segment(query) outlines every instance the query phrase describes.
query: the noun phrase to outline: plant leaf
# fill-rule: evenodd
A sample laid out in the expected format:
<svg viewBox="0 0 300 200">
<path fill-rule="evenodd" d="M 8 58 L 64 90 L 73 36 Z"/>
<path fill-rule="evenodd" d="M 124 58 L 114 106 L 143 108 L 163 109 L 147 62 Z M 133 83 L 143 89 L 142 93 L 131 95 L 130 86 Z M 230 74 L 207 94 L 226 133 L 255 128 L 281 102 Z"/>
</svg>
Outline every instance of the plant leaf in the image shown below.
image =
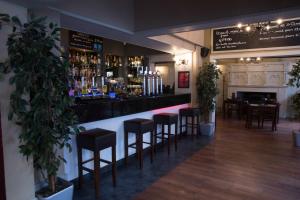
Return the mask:
<svg viewBox="0 0 300 200">
<path fill-rule="evenodd" d="M 22 24 L 20 20 L 17 16 L 13 16 L 11 19 L 13 23 L 19 26 L 22 26 Z"/>
<path fill-rule="evenodd" d="M 1 21 L 4 22 L 9 23 L 10 21 L 10 16 L 6 14 L 0 14 L 0 23 Z"/>
</svg>

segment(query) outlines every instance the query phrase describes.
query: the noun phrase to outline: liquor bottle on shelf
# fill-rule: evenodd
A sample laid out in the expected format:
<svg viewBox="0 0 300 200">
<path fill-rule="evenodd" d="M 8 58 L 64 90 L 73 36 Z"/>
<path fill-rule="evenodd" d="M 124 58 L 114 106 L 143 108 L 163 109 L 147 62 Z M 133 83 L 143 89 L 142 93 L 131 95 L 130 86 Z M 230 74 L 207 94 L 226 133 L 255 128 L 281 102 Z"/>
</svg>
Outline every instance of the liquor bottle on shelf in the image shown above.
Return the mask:
<svg viewBox="0 0 300 200">
<path fill-rule="evenodd" d="M 101 63 L 101 57 L 99 53 L 97 56 L 97 61 L 94 63 L 100 65 Z"/>
<path fill-rule="evenodd" d="M 79 61 L 82 65 L 83 63 L 83 54 L 81 53 L 80 52 Z"/>
<path fill-rule="evenodd" d="M 122 67 L 122 59 L 123 58 L 119 57 L 119 67 Z"/>
<path fill-rule="evenodd" d="M 110 68 L 110 59 L 108 55 L 107 58 L 107 67 Z"/>
<path fill-rule="evenodd" d="M 75 58 L 75 62 L 79 62 L 80 58 L 79 57 L 79 52 L 77 52 Z"/>
<path fill-rule="evenodd" d="M 97 80 L 97 76 L 101 77 L 101 65 L 102 61 L 101 60 L 102 58 L 101 53 L 91 51 L 74 49 L 70 48 L 69 51 L 69 61 L 71 65 L 70 75 L 74 79 L 73 84 L 74 91 L 74 95 L 79 95 L 94 94 L 99 94 L 98 89 L 100 85 Z M 110 61 L 108 61 L 109 65 L 111 65 Z"/>
<path fill-rule="evenodd" d="M 83 55 L 84 54 L 80 53 L 79 60 L 82 64 L 83 62 L 84 58 L 83 60 Z"/>
</svg>

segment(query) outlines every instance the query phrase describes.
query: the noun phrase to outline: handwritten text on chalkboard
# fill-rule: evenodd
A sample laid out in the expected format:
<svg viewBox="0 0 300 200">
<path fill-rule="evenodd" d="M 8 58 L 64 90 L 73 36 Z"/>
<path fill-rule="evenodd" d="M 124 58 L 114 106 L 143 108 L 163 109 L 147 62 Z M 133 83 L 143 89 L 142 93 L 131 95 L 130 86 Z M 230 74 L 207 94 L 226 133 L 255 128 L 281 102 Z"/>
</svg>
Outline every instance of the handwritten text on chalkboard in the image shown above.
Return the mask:
<svg viewBox="0 0 300 200">
<path fill-rule="evenodd" d="M 213 29 L 213 51 L 243 50 L 246 49 L 270 48 L 274 47 L 295 46 L 300 45 L 300 19 L 295 20 L 285 21 L 279 25 L 274 22 L 270 24 L 270 30 L 266 30 L 265 28 L 255 29 L 257 28 L 252 28 L 252 30 L 248 32 L 243 28 L 234 27 L 217 29 Z"/>
</svg>

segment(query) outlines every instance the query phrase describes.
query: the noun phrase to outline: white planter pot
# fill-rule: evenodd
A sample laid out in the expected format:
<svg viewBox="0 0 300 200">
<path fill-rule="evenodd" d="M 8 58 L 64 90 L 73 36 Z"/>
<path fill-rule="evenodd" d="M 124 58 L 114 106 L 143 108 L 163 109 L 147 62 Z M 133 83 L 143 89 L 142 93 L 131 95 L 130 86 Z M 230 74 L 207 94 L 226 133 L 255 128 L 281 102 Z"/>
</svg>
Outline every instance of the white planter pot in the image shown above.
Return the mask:
<svg viewBox="0 0 300 200">
<path fill-rule="evenodd" d="M 48 197 L 38 197 L 37 196 L 38 200 L 72 200 L 73 198 L 73 192 L 74 188 L 73 184 L 68 187 Z"/>
<path fill-rule="evenodd" d="M 201 135 L 210 136 L 214 135 L 214 123 L 200 123 L 200 127 Z"/>
<path fill-rule="evenodd" d="M 294 146 L 296 147 L 300 147 L 300 131 L 298 131 L 294 130 L 293 132 L 293 136 Z"/>
</svg>

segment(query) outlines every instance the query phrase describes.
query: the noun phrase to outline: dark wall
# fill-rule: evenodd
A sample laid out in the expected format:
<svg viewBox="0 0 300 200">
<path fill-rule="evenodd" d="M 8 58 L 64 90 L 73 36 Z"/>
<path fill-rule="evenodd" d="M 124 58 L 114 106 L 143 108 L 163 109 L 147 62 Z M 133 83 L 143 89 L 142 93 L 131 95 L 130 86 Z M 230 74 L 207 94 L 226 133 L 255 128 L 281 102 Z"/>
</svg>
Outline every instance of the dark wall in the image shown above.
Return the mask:
<svg viewBox="0 0 300 200">
<path fill-rule="evenodd" d="M 206 22 L 209 20 L 223 20 L 227 18 L 245 15 L 251 15 L 255 13 L 261 13 L 283 9 L 293 9 L 300 7 L 300 1 L 298 0 L 257 0 L 209 0 L 204 1 L 196 0 L 162 0 L 135 0 L 135 30 L 139 31 L 179 25 L 185 25 L 189 23 L 200 23 Z"/>
<path fill-rule="evenodd" d="M 145 56 L 159 54 L 165 54 L 165 52 L 159 51 L 152 49 L 135 45 L 118 41 L 105 38 L 103 38 L 103 51 L 104 55 L 108 55 L 108 54 L 112 55 L 123 56 Z M 67 29 L 61 29 L 61 44 L 66 50 L 69 46 L 68 42 L 69 40 L 69 34 Z"/>
<path fill-rule="evenodd" d="M 61 29 L 60 35 L 61 37 L 61 46 L 65 48 L 65 49 L 69 48 L 69 43 L 68 45 L 69 39 L 69 34 L 68 30 L 64 29 Z"/>
<path fill-rule="evenodd" d="M 150 55 L 161 54 L 165 54 L 165 52 L 158 51 L 153 49 L 143 47 L 131 44 L 126 44 L 125 47 L 126 56 L 139 56 Z"/>
<path fill-rule="evenodd" d="M 103 41 L 103 43 L 104 55 L 108 54 L 122 56 L 148 56 L 158 54 L 164 54 L 165 52 L 158 51 L 153 49 L 143 47 L 127 43 L 117 41 L 109 39 L 104 38 Z"/>
<path fill-rule="evenodd" d="M 76 16 L 80 16 L 101 22 L 101 23 L 109 25 L 113 27 L 117 27 L 122 30 L 133 31 L 134 27 L 134 0 L 85 0 L 87 1 L 77 0 L 68 1 L 66 0 L 7 0 L 11 3 L 15 3 L 23 6 L 29 8 L 49 7 L 64 11 L 68 13 L 71 13 Z"/>
<path fill-rule="evenodd" d="M 125 56 L 124 45 L 122 42 L 119 42 L 114 40 L 106 39 L 104 37 L 103 42 L 103 49 L 104 55 L 110 54 L 112 55 Z"/>
</svg>

